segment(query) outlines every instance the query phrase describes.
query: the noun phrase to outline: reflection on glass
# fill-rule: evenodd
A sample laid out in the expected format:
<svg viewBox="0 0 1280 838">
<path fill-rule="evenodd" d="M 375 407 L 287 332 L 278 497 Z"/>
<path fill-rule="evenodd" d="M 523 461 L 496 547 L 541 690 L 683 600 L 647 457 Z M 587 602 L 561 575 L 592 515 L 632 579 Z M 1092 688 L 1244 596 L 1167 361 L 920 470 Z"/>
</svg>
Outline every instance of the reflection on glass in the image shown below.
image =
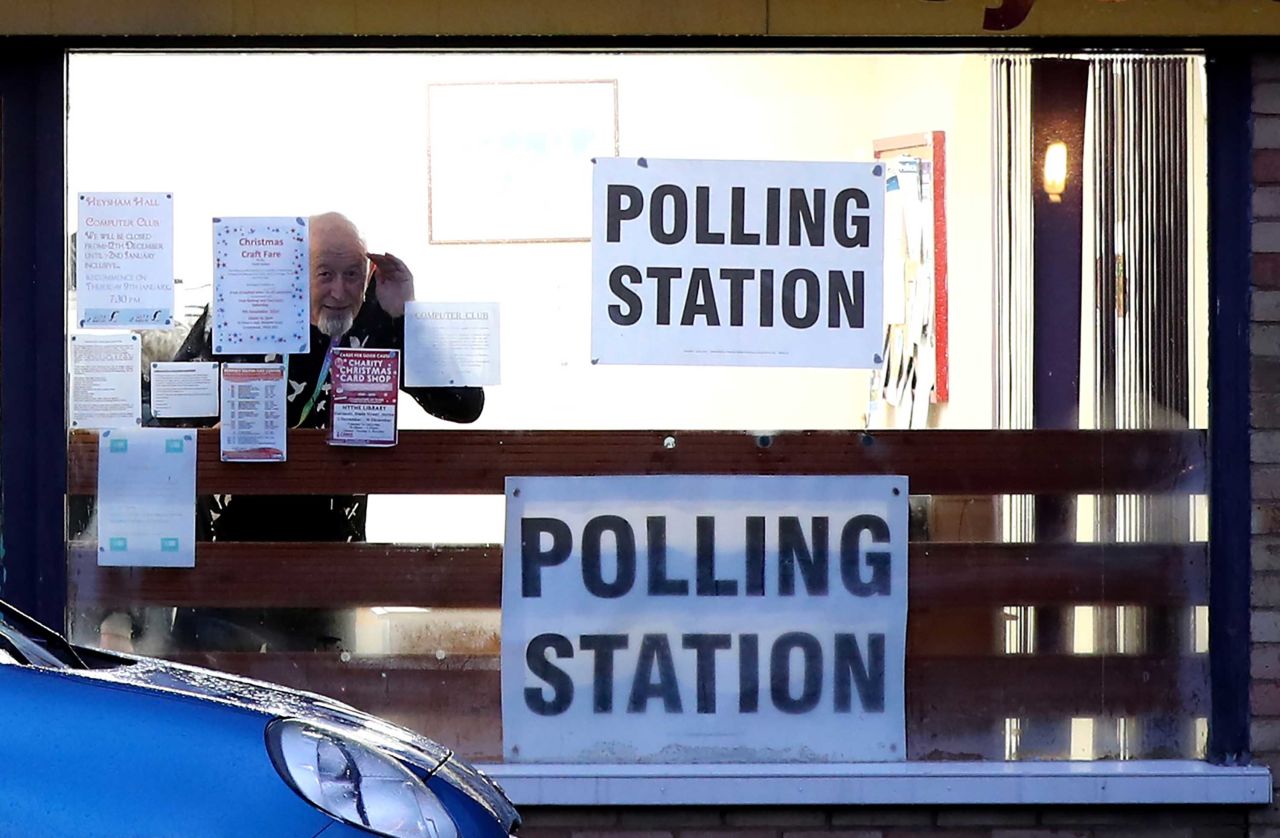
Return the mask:
<svg viewBox="0 0 1280 838">
<path fill-rule="evenodd" d="M 1023 92 L 1033 59 L 985 55 L 793 54 L 74 54 L 70 63 L 69 190 L 111 188 L 173 190 L 180 329 L 143 335 L 148 360 L 171 359 L 211 296 L 210 217 L 309 214 L 338 209 L 358 219 L 374 252 L 392 251 L 414 270 L 419 299 L 497 302 L 502 310 L 502 385 L 490 388 L 477 431 L 661 429 L 672 457 L 685 453 L 681 430 L 746 431 L 783 451 L 788 432 L 930 429 L 991 432 L 908 452 L 913 468 L 953 469 L 950 458 L 978 448 L 987 464 L 964 492 L 913 496 L 906 696 L 909 759 L 1136 759 L 1202 756 L 1207 738 L 1207 502 L 1203 486 L 1177 484 L 1183 468 L 1204 469 L 1208 305 L 1203 239 L 1203 137 L 1198 60 L 1151 58 L 1151 66 L 1174 67 L 1187 86 L 1164 116 L 1183 136 L 1180 185 L 1161 199 L 1183 221 L 1175 240 L 1152 250 L 1148 215 L 1123 209 L 1160 170 L 1139 171 L 1119 126 L 1102 118 L 1143 75 L 1147 61 L 1089 60 L 1091 124 L 1082 171 L 1070 173 L 1069 187 L 1082 189 L 1084 244 L 1080 310 L 1063 328 L 1078 328 L 1078 400 L 1049 476 L 1023 464 L 1020 486 L 988 485 L 1011 461 L 1004 432 L 1034 427 L 1035 333 L 1030 116 Z M 590 176 L 566 151 L 616 129 L 616 154 L 699 159 L 865 161 L 888 141 L 935 130 L 946 135 L 946 202 L 899 205 L 897 274 L 924 283 L 928 259 L 909 232 L 945 220 L 950 304 L 947 399 L 928 387 L 927 353 L 891 352 L 884 370 L 598 367 L 589 358 L 591 244 L 580 233 L 582 202 L 568 180 Z M 209 543 L 185 577 L 96 567 L 91 488 L 69 499 L 71 634 L 79 642 L 215 666 L 328 694 L 448 741 L 471 759 L 501 759 L 499 589 L 505 508 L 501 496 L 445 493 L 434 485 L 369 496 L 366 545 L 309 539 L 304 515 L 274 544 Z M 546 83 L 610 80 L 618 92 L 613 118 L 544 148 L 531 139 L 560 137 L 560 122 L 484 116 L 485 136 L 470 136 L 468 119 L 432 123 L 427 88 L 447 88 L 451 113 L 467 112 L 466 86 L 515 80 Z M 1189 464 L 1172 455 L 1124 473 L 1124 491 L 1098 482 L 1035 495 L 1042 481 L 1098 466 L 1100 433 L 1157 431 L 1202 453 Z M 396 113 L 396 131 L 316 130 L 316 117 L 349 100 L 368 113 Z M 886 343 L 905 342 L 937 312 L 936 296 L 903 292 Z M 120 111 L 118 90 L 144 85 L 167 108 Z M 403 397 L 400 429 L 427 432 L 446 427 Z M 238 108 L 246 89 L 280 92 L 278 107 L 243 117 Z M 428 151 L 434 147 L 453 155 L 448 178 L 437 182 Z M 1153 270 L 1173 244 L 1183 256 L 1175 271 Z M 671 97 L 695 77 L 707 96 Z M 535 171 L 541 192 L 522 192 L 521 171 Z M 86 449 L 72 437 L 72 473 Z"/>
</svg>

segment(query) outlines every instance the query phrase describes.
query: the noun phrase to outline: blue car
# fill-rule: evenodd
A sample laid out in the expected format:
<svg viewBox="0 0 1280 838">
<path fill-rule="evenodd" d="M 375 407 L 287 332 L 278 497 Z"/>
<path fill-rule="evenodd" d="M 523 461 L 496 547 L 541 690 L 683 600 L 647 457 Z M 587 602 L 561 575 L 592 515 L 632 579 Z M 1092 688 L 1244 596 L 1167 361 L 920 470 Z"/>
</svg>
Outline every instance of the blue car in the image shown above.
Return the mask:
<svg viewBox="0 0 1280 838">
<path fill-rule="evenodd" d="M 0 602 L 0 719 L 0 836 L 325 836 L 394 836 L 398 838 L 504 838 L 518 829 L 519 815 L 496 784 L 434 741 L 325 697 L 189 666 L 78 647 L 20 611 Z"/>
</svg>

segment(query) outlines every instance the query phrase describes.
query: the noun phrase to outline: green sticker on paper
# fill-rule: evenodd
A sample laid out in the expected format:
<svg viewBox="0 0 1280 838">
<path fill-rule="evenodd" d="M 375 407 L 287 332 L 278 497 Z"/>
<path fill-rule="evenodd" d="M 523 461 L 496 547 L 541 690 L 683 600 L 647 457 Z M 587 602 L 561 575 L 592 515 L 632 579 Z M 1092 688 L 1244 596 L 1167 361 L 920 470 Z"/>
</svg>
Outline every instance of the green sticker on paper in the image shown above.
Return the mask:
<svg viewBox="0 0 1280 838">
<path fill-rule="evenodd" d="M 165 443 L 165 453 L 182 453 L 184 446 L 183 440 L 175 438 L 173 439 L 167 439 Z"/>
<path fill-rule="evenodd" d="M 127 551 L 128 547 L 127 538 L 123 537 L 111 537 L 109 540 L 109 551 Z"/>
<path fill-rule="evenodd" d="M 128 444 L 128 439 L 109 439 L 109 449 L 110 453 L 122 453 L 127 452 Z"/>
<path fill-rule="evenodd" d="M 177 552 L 179 549 L 179 538 L 161 538 L 160 543 L 160 548 L 162 552 Z"/>
</svg>

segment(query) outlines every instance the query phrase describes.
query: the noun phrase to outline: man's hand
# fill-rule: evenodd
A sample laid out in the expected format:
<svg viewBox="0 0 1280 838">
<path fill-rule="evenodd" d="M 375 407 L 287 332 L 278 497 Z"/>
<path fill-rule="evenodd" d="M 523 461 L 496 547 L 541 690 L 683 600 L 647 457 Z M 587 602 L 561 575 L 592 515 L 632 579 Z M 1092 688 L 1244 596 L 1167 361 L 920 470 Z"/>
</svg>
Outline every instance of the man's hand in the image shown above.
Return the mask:
<svg viewBox="0 0 1280 838">
<path fill-rule="evenodd" d="M 404 317 L 405 302 L 414 300 L 413 275 L 405 263 L 390 253 L 383 254 L 367 253 L 368 257 L 375 267 L 374 281 L 376 298 L 381 308 L 394 318 Z"/>
</svg>

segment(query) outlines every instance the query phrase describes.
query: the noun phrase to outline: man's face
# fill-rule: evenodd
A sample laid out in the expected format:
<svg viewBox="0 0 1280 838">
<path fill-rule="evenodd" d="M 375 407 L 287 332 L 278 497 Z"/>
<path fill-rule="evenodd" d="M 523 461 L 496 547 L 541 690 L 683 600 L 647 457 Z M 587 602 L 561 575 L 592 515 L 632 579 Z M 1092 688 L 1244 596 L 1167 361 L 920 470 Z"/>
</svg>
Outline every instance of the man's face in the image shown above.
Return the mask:
<svg viewBox="0 0 1280 838">
<path fill-rule="evenodd" d="M 367 259 L 357 240 L 352 237 L 334 233 L 312 238 L 310 283 L 311 291 L 311 323 L 331 337 L 337 338 L 349 330 L 362 304 L 368 275 Z"/>
</svg>

